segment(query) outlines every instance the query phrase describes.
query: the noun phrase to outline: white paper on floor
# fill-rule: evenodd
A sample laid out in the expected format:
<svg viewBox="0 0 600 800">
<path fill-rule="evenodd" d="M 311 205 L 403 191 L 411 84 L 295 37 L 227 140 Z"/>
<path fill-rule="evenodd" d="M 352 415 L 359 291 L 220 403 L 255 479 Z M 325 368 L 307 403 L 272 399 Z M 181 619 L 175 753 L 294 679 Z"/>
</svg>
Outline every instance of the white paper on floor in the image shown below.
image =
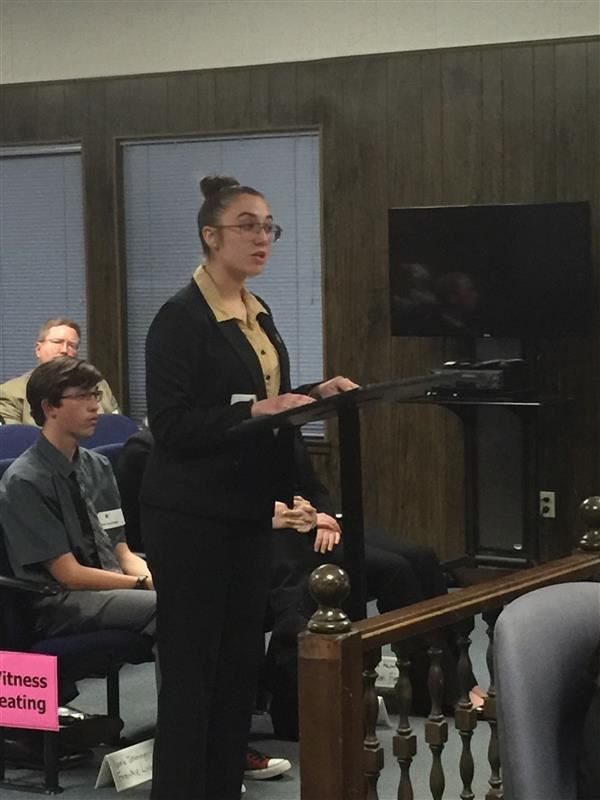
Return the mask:
<svg viewBox="0 0 600 800">
<path fill-rule="evenodd" d="M 95 785 L 96 789 L 114 783 L 117 792 L 136 786 L 152 778 L 152 759 L 154 739 L 150 739 L 105 755 L 102 761 Z"/>
</svg>

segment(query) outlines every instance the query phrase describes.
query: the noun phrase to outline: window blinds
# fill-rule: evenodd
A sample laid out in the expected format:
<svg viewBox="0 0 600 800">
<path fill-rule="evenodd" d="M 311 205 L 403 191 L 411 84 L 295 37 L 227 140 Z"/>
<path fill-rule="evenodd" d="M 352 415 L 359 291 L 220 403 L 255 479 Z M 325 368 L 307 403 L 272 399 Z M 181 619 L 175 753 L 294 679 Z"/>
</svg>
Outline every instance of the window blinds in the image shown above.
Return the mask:
<svg viewBox="0 0 600 800">
<path fill-rule="evenodd" d="M 81 158 L 79 146 L 0 149 L 0 382 L 21 374 L 35 365 L 33 350 L 40 325 L 50 317 L 68 316 L 77 321 L 82 329 L 82 353 L 85 353 L 86 315 L 86 287 Z"/>
</svg>

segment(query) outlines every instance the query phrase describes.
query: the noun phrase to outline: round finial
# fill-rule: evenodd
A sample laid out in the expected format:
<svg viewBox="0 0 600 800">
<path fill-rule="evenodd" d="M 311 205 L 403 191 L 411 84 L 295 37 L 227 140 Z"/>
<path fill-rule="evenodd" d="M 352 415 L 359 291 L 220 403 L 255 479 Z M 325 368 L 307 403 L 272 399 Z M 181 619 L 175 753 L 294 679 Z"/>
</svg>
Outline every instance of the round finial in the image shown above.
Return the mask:
<svg viewBox="0 0 600 800">
<path fill-rule="evenodd" d="M 334 565 L 326 564 L 320 566 L 312 572 L 309 581 L 309 591 L 318 604 L 318 608 L 311 618 L 308 624 L 308 630 L 314 633 L 327 633 L 331 634 L 347 632 L 351 627 L 351 623 L 348 617 L 341 609 L 342 602 L 348 596 L 350 589 L 349 578 L 344 570 Z"/>
<path fill-rule="evenodd" d="M 600 496 L 593 496 L 586 499 L 580 506 L 580 511 L 583 517 L 586 528 L 586 532 L 579 543 L 578 547 L 583 550 L 590 551 L 596 551 L 600 550 Z"/>
</svg>

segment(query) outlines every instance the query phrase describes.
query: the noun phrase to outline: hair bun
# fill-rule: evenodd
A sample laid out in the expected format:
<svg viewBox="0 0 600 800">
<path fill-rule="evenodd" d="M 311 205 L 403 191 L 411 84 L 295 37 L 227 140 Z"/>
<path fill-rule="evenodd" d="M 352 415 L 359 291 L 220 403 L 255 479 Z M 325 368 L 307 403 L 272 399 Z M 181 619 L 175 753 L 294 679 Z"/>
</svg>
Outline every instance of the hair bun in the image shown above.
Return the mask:
<svg viewBox="0 0 600 800">
<path fill-rule="evenodd" d="M 200 182 L 200 188 L 205 198 L 208 198 L 223 189 L 239 186 L 240 184 L 238 180 L 229 176 L 214 175 L 203 177 Z"/>
</svg>

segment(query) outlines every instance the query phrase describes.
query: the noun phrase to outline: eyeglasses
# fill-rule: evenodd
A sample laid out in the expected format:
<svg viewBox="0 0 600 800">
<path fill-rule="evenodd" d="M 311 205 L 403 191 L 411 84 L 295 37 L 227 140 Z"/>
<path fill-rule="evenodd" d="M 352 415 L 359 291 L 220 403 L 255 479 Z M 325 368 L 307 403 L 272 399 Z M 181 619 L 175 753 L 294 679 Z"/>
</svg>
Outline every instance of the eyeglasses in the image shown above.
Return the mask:
<svg viewBox="0 0 600 800">
<path fill-rule="evenodd" d="M 101 402 L 103 395 L 103 391 L 98 389 L 86 392 L 82 392 L 74 394 L 62 395 L 60 399 L 67 399 L 82 400 L 88 402 L 90 402 L 92 399 L 99 403 Z"/>
<path fill-rule="evenodd" d="M 272 222 L 268 221 L 263 223 L 259 222 L 249 222 L 227 225 L 213 225 L 209 227 L 225 229 L 230 228 L 235 228 L 239 230 L 241 236 L 245 239 L 250 239 L 264 231 L 267 237 L 271 239 L 275 242 L 279 240 L 282 234 L 282 227 Z"/>
<path fill-rule="evenodd" d="M 66 345 L 67 349 L 71 351 L 76 353 L 79 348 L 79 342 L 76 343 L 68 340 L 57 338 L 53 338 L 47 339 L 41 341 L 47 341 L 54 345 L 62 347 L 62 345 Z"/>
</svg>

